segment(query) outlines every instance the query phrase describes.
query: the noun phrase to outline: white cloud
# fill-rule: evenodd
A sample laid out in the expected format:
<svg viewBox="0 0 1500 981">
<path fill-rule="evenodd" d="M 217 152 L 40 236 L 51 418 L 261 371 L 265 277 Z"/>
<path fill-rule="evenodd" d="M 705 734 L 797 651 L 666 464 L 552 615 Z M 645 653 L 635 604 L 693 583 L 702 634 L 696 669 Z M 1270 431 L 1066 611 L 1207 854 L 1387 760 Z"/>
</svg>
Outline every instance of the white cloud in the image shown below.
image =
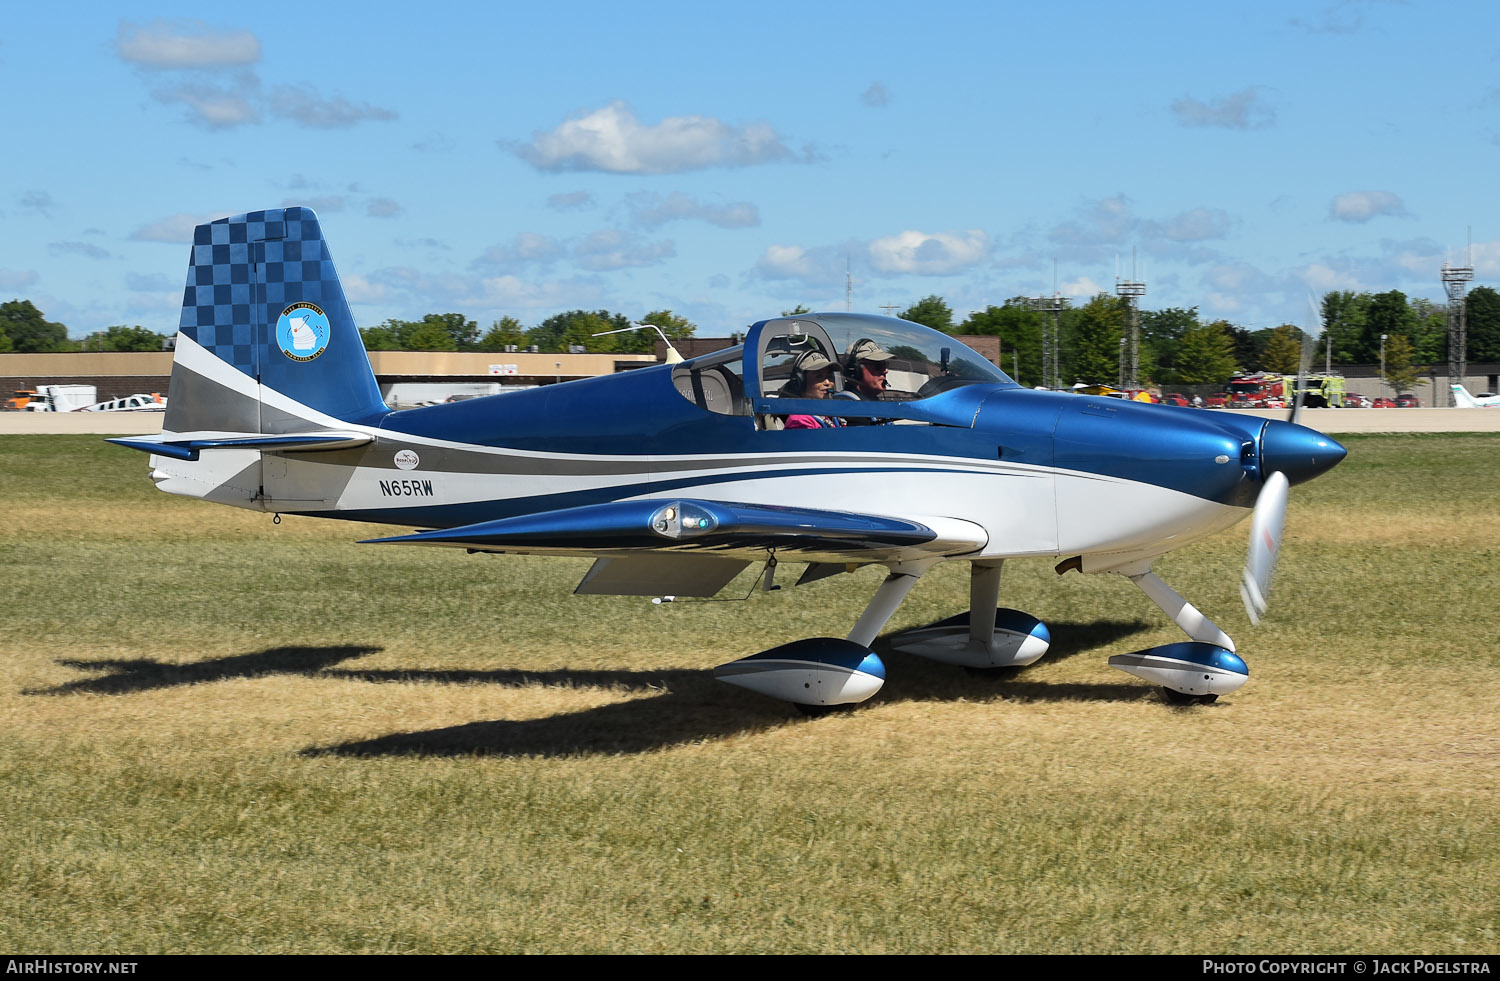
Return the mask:
<svg viewBox="0 0 1500 981">
<path fill-rule="evenodd" d="M 126 273 L 125 282 L 127 289 L 138 292 L 165 292 L 182 289 L 182 283 L 181 278 L 175 279 L 163 273 L 140 274 L 136 273 Z"/>
<path fill-rule="evenodd" d="M 307 207 L 320 214 L 333 213 L 343 211 L 347 200 L 339 195 L 301 198 L 288 198 L 283 200 L 282 207 Z"/>
<path fill-rule="evenodd" d="M 394 217 L 402 213 L 404 209 L 395 200 L 385 197 L 372 198 L 367 204 L 366 213 L 368 217 Z"/>
<path fill-rule="evenodd" d="M 823 248 L 810 251 L 798 245 L 770 245 L 757 262 L 755 270 L 762 278 L 775 280 L 794 279 L 812 283 L 825 283 L 842 276 L 843 264 L 831 249 Z"/>
<path fill-rule="evenodd" d="M 1125 242 L 1136 226 L 1136 219 L 1130 215 L 1128 199 L 1123 195 L 1118 194 L 1094 202 L 1081 208 L 1076 218 L 1055 226 L 1048 234 L 1048 239 L 1059 245 L 1091 247 L 1102 245 L 1116 245 Z"/>
<path fill-rule="evenodd" d="M 1277 285 L 1271 277 L 1256 267 L 1244 262 L 1224 262 L 1211 267 L 1203 273 L 1203 282 L 1214 290 L 1221 292 L 1264 292 L 1274 289 Z"/>
<path fill-rule="evenodd" d="M 112 257 L 108 251 L 99 246 L 84 242 L 73 241 L 55 242 L 49 244 L 49 252 L 54 255 L 61 255 L 72 254 L 94 259 L 107 259 Z"/>
<path fill-rule="evenodd" d="M 1218 209 L 1199 207 L 1179 214 L 1164 221 L 1148 223 L 1147 231 L 1175 242 L 1192 242 L 1225 237 L 1234 223 L 1227 213 Z"/>
<path fill-rule="evenodd" d="M 392 296 L 392 292 L 385 284 L 374 282 L 360 274 L 344 274 L 339 277 L 347 299 L 351 303 L 363 303 L 384 302 Z"/>
<path fill-rule="evenodd" d="M 675 255 L 675 244 L 670 240 L 647 242 L 632 234 L 614 229 L 606 229 L 589 235 L 575 247 L 574 254 L 579 267 L 593 271 L 605 271 L 631 267 L 641 267 L 655 265 Z"/>
<path fill-rule="evenodd" d="M 891 275 L 953 275 L 984 260 L 990 249 L 989 239 L 982 230 L 971 230 L 931 233 L 909 230 L 874 240 L 869 247 L 870 264 L 875 271 Z"/>
<path fill-rule="evenodd" d="M 394 111 L 364 103 L 356 105 L 341 97 L 323 98 L 309 85 L 279 85 L 272 94 L 269 108 L 274 115 L 290 119 L 307 128 L 324 129 L 336 129 L 347 128 L 367 120 L 388 121 L 398 117 Z"/>
<path fill-rule="evenodd" d="M 257 62 L 261 55 L 260 43 L 254 34 L 247 30 L 214 30 L 197 21 L 156 21 L 144 26 L 122 21 L 117 32 L 116 47 L 121 58 L 140 67 L 150 69 L 211 69 L 246 66 Z"/>
<path fill-rule="evenodd" d="M 173 85 L 160 86 L 152 92 L 152 97 L 163 104 L 180 104 L 188 108 L 187 121 L 210 129 L 222 129 L 259 122 L 261 116 L 252 101 L 258 99 L 258 80 L 249 72 L 241 74 L 226 85 L 218 85 L 200 81 L 186 81 Z"/>
<path fill-rule="evenodd" d="M 1355 223 L 1364 223 L 1377 216 L 1385 215 L 1399 217 L 1406 216 L 1407 212 L 1401 199 L 1393 193 L 1384 191 L 1360 191 L 1341 194 L 1334 198 L 1330 204 L 1329 215 L 1334 220 Z"/>
<path fill-rule="evenodd" d="M 492 246 L 470 265 L 475 268 L 503 269 L 530 264 L 547 266 L 566 255 L 566 248 L 555 239 L 536 233 L 522 233 L 515 236 L 510 243 Z"/>
<path fill-rule="evenodd" d="M 163 218 L 139 228 L 130 235 L 131 240 L 177 243 L 192 243 L 195 226 L 223 217 L 226 213 L 205 215 L 201 214 L 178 213 Z"/>
<path fill-rule="evenodd" d="M 551 194 L 546 201 L 548 207 L 558 211 L 591 209 L 595 204 L 593 195 L 586 191 L 578 191 L 574 192 Z"/>
<path fill-rule="evenodd" d="M 758 210 L 754 204 L 747 202 L 735 202 L 722 205 L 704 204 L 681 192 L 674 192 L 664 197 L 653 192 L 638 192 L 627 196 L 626 202 L 635 223 L 647 228 L 654 228 L 671 221 L 686 220 L 701 220 L 716 226 L 726 228 L 752 227 L 760 224 Z"/>
<path fill-rule="evenodd" d="M 1257 87 L 1252 85 L 1235 93 L 1206 102 L 1193 98 L 1179 98 L 1172 103 L 1171 110 L 1182 125 L 1190 127 L 1218 127 L 1234 129 L 1253 129 L 1266 128 L 1275 121 L 1276 109 L 1260 97 Z"/>
<path fill-rule="evenodd" d="M 49 193 L 43 190 L 29 190 L 21 194 L 17 200 L 18 206 L 23 209 L 36 211 L 46 217 L 51 217 L 51 209 L 55 207 L 56 203 Z"/>
<path fill-rule="evenodd" d="M 1357 276 L 1345 271 L 1334 269 L 1322 263 L 1310 263 L 1293 272 L 1311 290 L 1319 293 L 1340 290 L 1358 291 L 1364 289 L 1364 285 Z"/>
<path fill-rule="evenodd" d="M 1065 281 L 1059 284 L 1058 291 L 1062 296 L 1086 299 L 1091 299 L 1101 293 L 1107 291 L 1088 276 L 1081 276 L 1074 279 Z"/>
<path fill-rule="evenodd" d="M 670 116 L 654 126 L 641 124 L 627 104 L 618 100 L 600 109 L 571 118 L 549 132 L 536 132 L 530 144 L 502 144 L 541 171 L 600 171 L 612 173 L 663 174 L 713 167 L 747 166 L 791 157 L 791 152 L 769 124 L 760 122 L 738 127 L 708 116 Z"/>
<path fill-rule="evenodd" d="M 0 268 L 0 289 L 11 290 L 18 290 L 28 288 L 35 284 L 39 278 L 35 270 L 14 270 Z"/>
<path fill-rule="evenodd" d="M 874 108 L 882 108 L 890 104 L 891 97 L 884 84 L 879 81 L 873 81 L 860 96 L 863 105 Z"/>
</svg>

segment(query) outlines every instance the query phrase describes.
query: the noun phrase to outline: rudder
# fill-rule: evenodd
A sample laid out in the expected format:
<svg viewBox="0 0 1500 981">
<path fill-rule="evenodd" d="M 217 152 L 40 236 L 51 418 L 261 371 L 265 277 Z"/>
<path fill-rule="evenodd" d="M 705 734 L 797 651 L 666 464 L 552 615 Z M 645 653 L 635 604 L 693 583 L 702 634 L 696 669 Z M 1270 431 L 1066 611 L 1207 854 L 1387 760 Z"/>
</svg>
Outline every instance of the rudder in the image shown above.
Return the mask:
<svg viewBox="0 0 1500 981">
<path fill-rule="evenodd" d="M 177 433 L 210 430 L 258 433 L 294 432 L 319 426 L 300 407 L 346 422 L 373 424 L 387 412 L 314 211 L 295 207 L 252 212 L 200 225 L 195 229 L 164 431 Z"/>
</svg>

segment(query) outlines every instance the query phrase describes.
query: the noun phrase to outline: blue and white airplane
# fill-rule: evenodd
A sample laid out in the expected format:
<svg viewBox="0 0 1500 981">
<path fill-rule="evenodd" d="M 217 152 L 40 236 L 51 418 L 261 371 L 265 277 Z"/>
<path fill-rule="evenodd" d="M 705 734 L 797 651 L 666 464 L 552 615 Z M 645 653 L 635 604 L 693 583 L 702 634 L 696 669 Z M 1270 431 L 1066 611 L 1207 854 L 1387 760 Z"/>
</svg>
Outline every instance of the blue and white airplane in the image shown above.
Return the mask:
<svg viewBox="0 0 1500 981">
<path fill-rule="evenodd" d="M 885 668 L 870 646 L 919 577 L 944 560 L 969 562 L 970 612 L 891 640 L 897 650 L 972 668 L 1011 668 L 1037 661 L 1051 643 L 1046 626 L 1026 613 L 997 607 L 1003 564 L 1010 558 L 1053 557 L 1059 570 L 1129 577 L 1190 639 L 1109 659 L 1113 666 L 1164 687 L 1173 700 L 1209 700 L 1243 686 L 1249 673 L 1229 636 L 1150 571 L 1156 558 L 1255 514 L 1242 593 L 1253 620 L 1263 614 L 1290 484 L 1311 479 L 1339 463 L 1346 450 L 1320 433 L 1289 422 L 1025 389 L 952 337 L 897 318 L 838 313 L 786 316 L 754 323 L 740 346 L 691 360 L 461 402 L 395 411 L 384 405 L 314 212 L 291 207 L 238 215 L 197 227 L 162 434 L 113 441 L 151 454 L 151 478 L 165 492 L 256 510 L 404 525 L 424 529 L 377 543 L 594 557 L 579 594 L 713 596 L 752 562 L 764 562 L 767 589 L 781 560 L 809 563 L 798 585 L 872 563 L 889 572 L 847 637 L 805 639 L 719 665 L 717 678 L 816 711 L 869 698 L 883 685 Z M 815 349 L 835 364 L 863 339 L 885 352 L 891 390 L 875 401 L 792 398 L 782 391 L 796 357 Z M 800 430 L 781 426 L 788 415 L 827 415 L 833 407 L 850 424 Z"/>
</svg>

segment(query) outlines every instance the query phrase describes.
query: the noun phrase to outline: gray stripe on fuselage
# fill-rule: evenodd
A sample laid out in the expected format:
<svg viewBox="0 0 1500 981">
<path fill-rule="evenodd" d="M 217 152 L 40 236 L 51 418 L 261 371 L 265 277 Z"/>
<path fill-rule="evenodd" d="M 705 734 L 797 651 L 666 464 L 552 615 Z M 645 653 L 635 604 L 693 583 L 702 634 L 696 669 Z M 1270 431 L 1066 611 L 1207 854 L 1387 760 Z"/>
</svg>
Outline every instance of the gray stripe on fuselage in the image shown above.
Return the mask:
<svg viewBox="0 0 1500 981">
<path fill-rule="evenodd" d="M 899 467 L 903 469 L 948 468 L 956 467 L 1023 477 L 1050 476 L 1050 470 L 966 457 L 932 457 L 915 460 L 911 454 L 755 454 L 685 457 L 660 456 L 602 457 L 556 457 L 527 455 L 524 451 L 504 450 L 493 452 L 439 446 L 397 438 L 382 432 L 371 445 L 337 451 L 324 451 L 298 456 L 325 464 L 395 470 L 394 455 L 405 448 L 415 451 L 421 460 L 417 472 L 432 472 L 528 476 L 601 476 L 666 475 L 696 471 L 717 472 L 735 469 L 841 468 L 858 469 Z"/>
</svg>

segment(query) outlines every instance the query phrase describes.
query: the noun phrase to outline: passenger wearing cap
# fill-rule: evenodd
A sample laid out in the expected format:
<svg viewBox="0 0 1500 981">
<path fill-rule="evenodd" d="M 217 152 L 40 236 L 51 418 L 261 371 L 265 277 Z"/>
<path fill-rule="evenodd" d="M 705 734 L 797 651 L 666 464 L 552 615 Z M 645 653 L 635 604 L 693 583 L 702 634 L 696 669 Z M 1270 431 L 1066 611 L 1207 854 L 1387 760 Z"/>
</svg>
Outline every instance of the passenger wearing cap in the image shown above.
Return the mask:
<svg viewBox="0 0 1500 981">
<path fill-rule="evenodd" d="M 835 389 L 833 372 L 842 370 L 819 350 L 808 350 L 799 355 L 792 363 L 790 378 L 780 391 L 781 397 L 827 400 Z M 836 417 L 819 415 L 790 415 L 785 420 L 784 429 L 839 428 L 842 424 Z"/>
</svg>

